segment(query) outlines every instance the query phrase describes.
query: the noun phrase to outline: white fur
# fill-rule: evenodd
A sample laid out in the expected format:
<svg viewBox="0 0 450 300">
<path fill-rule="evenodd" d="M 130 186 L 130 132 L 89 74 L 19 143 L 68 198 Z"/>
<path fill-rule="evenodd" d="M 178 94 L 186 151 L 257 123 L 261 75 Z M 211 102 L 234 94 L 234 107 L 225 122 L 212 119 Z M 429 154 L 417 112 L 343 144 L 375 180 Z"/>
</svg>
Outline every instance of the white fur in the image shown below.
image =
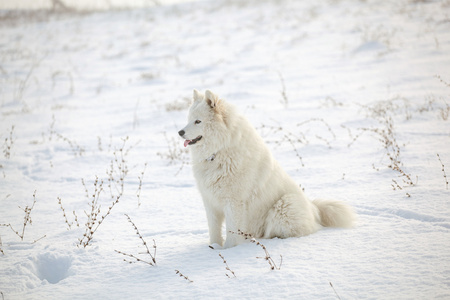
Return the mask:
<svg viewBox="0 0 450 300">
<path fill-rule="evenodd" d="M 187 140 L 193 140 L 201 136 L 200 140 L 190 146 L 193 172 L 204 203 L 209 227 L 210 243 L 222 245 L 226 248 L 234 246 L 242 242 L 243 237 L 230 233 L 240 230 L 255 237 L 270 238 L 277 237 L 282 238 L 302 236 L 317 232 L 322 226 L 343 227 L 351 227 L 355 218 L 353 210 L 342 202 L 323 200 L 309 201 L 299 187 L 277 163 L 259 135 L 243 115 L 239 114 L 234 106 L 226 102 L 208 90 L 203 94 L 194 89 L 194 100 L 189 111 L 188 124 L 178 133 Z M 226 239 L 224 245 L 221 230 L 224 221 L 226 225 Z"/>
</svg>

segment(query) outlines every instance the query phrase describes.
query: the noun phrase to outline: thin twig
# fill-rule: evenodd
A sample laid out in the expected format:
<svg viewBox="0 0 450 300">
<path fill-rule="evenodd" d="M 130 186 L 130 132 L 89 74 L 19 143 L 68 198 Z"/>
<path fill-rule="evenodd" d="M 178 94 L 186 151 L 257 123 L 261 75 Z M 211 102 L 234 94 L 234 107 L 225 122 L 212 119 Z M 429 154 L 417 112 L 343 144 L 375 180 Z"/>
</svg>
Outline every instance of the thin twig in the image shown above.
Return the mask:
<svg viewBox="0 0 450 300">
<path fill-rule="evenodd" d="M 235 279 L 236 277 L 236 276 L 233 270 L 231 270 L 227 262 L 223 256 L 222 256 L 220 252 L 219 255 L 222 259 L 224 264 L 226 264 L 226 270 L 230 272 L 231 272 L 231 273 Z M 233 278 L 227 273 L 225 275 L 229 278 Z"/>
<path fill-rule="evenodd" d="M 125 253 L 118 250 L 113 250 L 116 252 L 125 256 L 131 257 L 132 258 L 136 260 L 137 261 L 131 261 L 124 259 L 124 261 L 125 261 L 131 264 L 131 263 L 142 262 L 148 264 L 152 266 L 154 266 L 155 265 L 151 262 L 146 261 L 139 258 L 134 255 Z"/>
<path fill-rule="evenodd" d="M 46 238 L 46 235 L 42 236 L 41 238 L 37 239 L 30 244 L 34 244 L 43 239 Z"/>
<path fill-rule="evenodd" d="M 140 200 L 140 196 L 142 188 L 142 183 L 144 176 L 145 171 L 147 166 L 147 163 L 144 164 L 144 169 L 141 173 L 139 177 L 138 175 L 139 182 L 139 186 L 138 189 L 136 193 L 136 195 L 138 199 L 138 208 L 139 208 L 141 204 Z"/>
<path fill-rule="evenodd" d="M 442 168 L 443 176 L 446 184 L 446 188 L 448 191 L 448 184 L 449 184 L 446 173 L 445 174 L 444 164 L 442 162 L 439 154 L 437 154 L 437 156 L 441 164 Z"/>
<path fill-rule="evenodd" d="M 129 263 L 141 262 L 154 266 L 156 265 L 156 250 L 157 248 L 155 240 L 153 238 L 153 248 L 154 250 L 153 255 L 150 251 L 148 247 L 146 242 L 143 237 L 140 233 L 136 225 L 135 224 L 127 214 L 125 214 L 125 215 L 135 230 L 136 233 L 142 242 L 146 249 L 145 253 L 149 255 L 151 258 L 151 262 L 142 259 L 132 254 L 128 254 L 121 251 L 115 250 L 116 252 L 128 257 L 135 259 L 135 261 L 130 261 L 125 259 L 123 260 Z"/>
<path fill-rule="evenodd" d="M 329 283 L 330 285 L 334 291 L 338 299 L 341 299 L 337 292 L 336 291 L 332 283 L 330 281 Z"/>
<path fill-rule="evenodd" d="M 450 83 L 447 82 L 443 79 L 442 78 L 440 75 L 435 75 L 435 77 L 439 79 L 441 82 L 442 83 L 449 87 L 450 87 Z"/>
<path fill-rule="evenodd" d="M 1 235 L 0 238 L 0 254 L 1 252 L 4 256 L 5 254 L 2 248 L 2 244 Z"/>
<path fill-rule="evenodd" d="M 130 223 L 131 223 L 136 232 L 136 233 L 141 240 L 146 249 L 146 253 L 151 257 L 154 264 L 156 265 L 156 250 L 157 248 L 155 240 L 153 240 L 153 248 L 154 250 L 153 255 L 151 254 L 146 242 L 140 233 L 137 227 L 134 222 L 133 222 L 129 216 L 130 215 L 125 214 L 125 215 Z"/>
<path fill-rule="evenodd" d="M 182 274 L 179 270 L 175 270 L 176 274 L 177 274 L 181 277 L 190 282 L 193 283 L 193 281 L 186 276 Z"/>
<path fill-rule="evenodd" d="M 36 191 L 34 191 L 33 196 L 33 203 L 31 207 L 28 206 L 28 205 L 24 208 L 18 207 L 20 208 L 25 212 L 24 221 L 22 231 L 22 233 L 20 233 L 14 229 L 10 223 L 8 224 L 0 224 L 0 226 L 9 227 L 10 227 L 13 232 L 18 236 L 20 237 L 23 242 L 25 230 L 27 225 L 28 224 L 32 225 L 32 220 L 30 216 L 31 214 L 32 209 L 33 209 L 36 202 Z"/>
<path fill-rule="evenodd" d="M 281 92 L 280 90 L 282 97 L 283 101 L 282 102 L 286 108 L 288 105 L 288 98 L 286 93 L 286 89 L 284 79 L 281 73 L 281 72 L 277 71 L 279 72 L 277 72 L 280 79 L 281 85 Z"/>
<path fill-rule="evenodd" d="M 63 216 L 67 225 L 68 225 L 68 230 L 72 229 L 71 228 L 71 225 L 74 223 L 72 221 L 72 224 L 70 223 L 69 222 L 67 217 L 65 211 L 64 207 L 62 205 L 62 201 L 60 197 L 57 197 L 58 201 L 58 205 L 59 204 L 61 209 L 63 213 Z"/>
<path fill-rule="evenodd" d="M 4 157 L 8 159 L 11 157 L 11 148 L 14 143 L 13 134 L 14 129 L 14 125 L 13 125 L 10 132 L 9 137 L 5 138 L 4 145 L 3 143 L 4 150 L 3 148 Z"/>
<path fill-rule="evenodd" d="M 245 233 L 238 229 L 238 231 L 237 232 L 229 231 L 230 233 L 240 235 L 244 237 L 245 239 L 250 241 L 250 242 L 255 244 L 259 246 L 263 249 L 265 253 L 265 257 L 258 257 L 256 258 L 261 258 L 267 261 L 273 271 L 275 269 L 280 270 L 282 263 L 282 255 L 280 255 L 280 263 L 278 267 L 275 262 L 270 255 L 266 247 L 252 236 L 251 234 Z"/>
</svg>

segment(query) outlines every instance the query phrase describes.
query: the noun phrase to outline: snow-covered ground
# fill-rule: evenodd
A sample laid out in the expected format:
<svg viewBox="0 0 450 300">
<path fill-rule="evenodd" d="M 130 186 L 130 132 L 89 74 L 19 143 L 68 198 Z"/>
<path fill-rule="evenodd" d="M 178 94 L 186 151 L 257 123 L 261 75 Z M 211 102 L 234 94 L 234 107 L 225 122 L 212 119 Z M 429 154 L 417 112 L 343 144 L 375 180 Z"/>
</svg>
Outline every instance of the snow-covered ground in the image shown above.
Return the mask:
<svg viewBox="0 0 450 300">
<path fill-rule="evenodd" d="M 244 1 L 222 0 L 193 2 L 140 9 L 91 13 L 63 12 L 56 14 L 24 11 L 23 16 L 0 12 L 0 284 L 1 299 L 125 299 L 189 298 L 404 299 L 450 299 L 450 192 L 446 183 L 450 176 L 450 1 Z M 282 262 L 280 269 L 271 270 L 262 248 L 252 242 L 228 249 L 209 249 L 205 212 L 189 166 L 189 155 L 177 133 L 186 123 L 187 109 L 193 89 L 210 89 L 236 105 L 253 122 L 281 164 L 311 198 L 322 197 L 346 201 L 356 209 L 359 219 L 356 229 L 325 229 L 308 237 L 262 240 L 277 266 Z M 156 242 L 156 267 L 122 255 L 118 251 L 153 262 L 134 226 L 153 254 Z M 95 233 L 85 236 L 87 222 Z M 219 255 L 225 259 L 235 278 Z M 177 270 L 190 279 L 180 277 Z"/>
<path fill-rule="evenodd" d="M 43 9 L 69 10 L 86 11 L 98 10 L 98 11 L 114 9 L 137 8 L 143 8 L 158 5 L 167 5 L 179 3 L 192 2 L 192 0 L 3 0 L 0 3 L 0 9 L 28 10 Z"/>
</svg>

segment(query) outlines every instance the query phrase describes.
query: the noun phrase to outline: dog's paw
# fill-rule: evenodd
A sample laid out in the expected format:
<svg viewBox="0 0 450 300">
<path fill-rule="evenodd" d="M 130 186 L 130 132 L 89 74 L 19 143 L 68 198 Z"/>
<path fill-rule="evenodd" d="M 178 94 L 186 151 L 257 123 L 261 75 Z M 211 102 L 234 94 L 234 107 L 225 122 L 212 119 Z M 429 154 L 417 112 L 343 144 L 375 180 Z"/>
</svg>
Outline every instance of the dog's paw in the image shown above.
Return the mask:
<svg viewBox="0 0 450 300">
<path fill-rule="evenodd" d="M 210 248 L 214 250 L 222 249 L 224 248 L 220 245 L 216 243 L 212 243 L 214 244 L 209 245 L 209 249 Z"/>
<path fill-rule="evenodd" d="M 235 239 L 231 240 L 228 240 L 228 238 L 225 242 L 225 243 L 223 247 L 225 249 L 234 247 L 238 245 L 237 241 Z"/>
</svg>

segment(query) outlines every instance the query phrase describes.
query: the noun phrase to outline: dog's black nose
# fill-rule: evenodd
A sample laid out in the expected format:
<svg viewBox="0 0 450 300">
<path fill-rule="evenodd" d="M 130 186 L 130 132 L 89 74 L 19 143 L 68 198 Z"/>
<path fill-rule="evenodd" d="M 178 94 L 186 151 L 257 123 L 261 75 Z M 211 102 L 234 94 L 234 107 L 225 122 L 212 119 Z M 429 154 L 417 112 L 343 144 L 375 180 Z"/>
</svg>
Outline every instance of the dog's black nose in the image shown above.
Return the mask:
<svg viewBox="0 0 450 300">
<path fill-rule="evenodd" d="M 184 130 L 180 130 L 178 133 L 181 137 L 184 136 L 185 132 Z"/>
</svg>

